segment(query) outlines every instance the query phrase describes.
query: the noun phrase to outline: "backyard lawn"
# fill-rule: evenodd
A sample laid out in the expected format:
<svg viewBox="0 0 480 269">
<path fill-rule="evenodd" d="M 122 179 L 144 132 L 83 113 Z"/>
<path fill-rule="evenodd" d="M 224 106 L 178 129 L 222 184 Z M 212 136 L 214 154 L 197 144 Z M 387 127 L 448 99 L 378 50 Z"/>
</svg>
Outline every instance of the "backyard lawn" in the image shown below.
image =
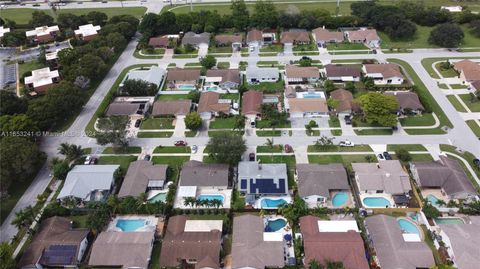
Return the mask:
<svg viewBox="0 0 480 269">
<path fill-rule="evenodd" d="M 284 87 L 284 83 L 283 80 L 280 80 L 276 82 L 263 82 L 258 84 L 252 85 L 248 85 L 248 88 L 251 90 L 263 91 L 266 93 L 273 93 L 281 91 L 283 91 Z"/>
<path fill-rule="evenodd" d="M 480 100 L 477 98 L 472 99 L 470 94 L 460 94 L 459 96 L 462 100 L 468 107 L 472 112 L 480 112 Z"/>
<path fill-rule="evenodd" d="M 160 96 L 159 94 L 158 100 L 166 101 L 177 100 L 183 100 L 188 99 L 186 94 L 161 94 Z"/>
<path fill-rule="evenodd" d="M 142 121 L 141 126 L 140 124 L 140 129 L 174 129 L 174 128 L 173 124 L 172 126 L 173 118 L 149 118 L 147 119 Z"/>
<path fill-rule="evenodd" d="M 480 126 L 473 120 L 470 120 L 466 121 L 467 125 L 471 128 L 475 135 L 480 138 Z"/>
<path fill-rule="evenodd" d="M 134 161 L 137 160 L 137 156 L 101 156 L 99 159 L 98 164 L 118 164 L 123 169 L 121 170 L 127 171 L 128 169 L 129 164 Z"/>
</svg>

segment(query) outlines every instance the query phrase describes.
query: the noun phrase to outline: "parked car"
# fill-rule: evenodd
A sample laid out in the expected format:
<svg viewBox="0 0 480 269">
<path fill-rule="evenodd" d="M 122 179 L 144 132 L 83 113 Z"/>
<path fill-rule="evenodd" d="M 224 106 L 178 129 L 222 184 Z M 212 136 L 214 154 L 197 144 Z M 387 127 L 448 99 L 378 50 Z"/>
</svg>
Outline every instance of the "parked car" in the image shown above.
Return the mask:
<svg viewBox="0 0 480 269">
<path fill-rule="evenodd" d="M 92 157 L 89 164 L 92 165 L 94 165 L 98 163 L 98 159 L 94 157 Z"/>
<path fill-rule="evenodd" d="M 382 154 L 378 154 L 377 156 L 378 160 L 385 160 L 384 156 Z"/>
<path fill-rule="evenodd" d="M 148 153 L 147 155 L 144 156 L 144 160 L 149 161 L 150 161 L 151 157 Z"/>
<path fill-rule="evenodd" d="M 92 158 L 93 157 L 89 155 L 87 156 L 86 157 L 84 163 L 84 165 L 86 165 L 90 164 L 90 162 Z"/>
<path fill-rule="evenodd" d="M 472 161 L 474 165 L 477 169 L 480 169 L 480 159 L 475 159 Z"/>
<path fill-rule="evenodd" d="M 339 146 L 344 147 L 353 147 L 355 146 L 353 142 L 346 140 L 345 141 L 341 141 L 339 142 Z"/>
<path fill-rule="evenodd" d="M 392 159 L 391 155 L 387 152 L 383 152 L 383 157 L 384 155 L 385 160 L 392 160 Z"/>
<path fill-rule="evenodd" d="M 344 120 L 345 120 L 345 124 L 350 125 L 352 124 L 351 116 L 349 115 L 345 115 Z"/>
<path fill-rule="evenodd" d="M 256 124 L 255 119 L 251 119 L 250 124 L 251 127 L 254 128 L 256 127 Z"/>
<path fill-rule="evenodd" d="M 141 120 L 139 119 L 138 118 L 135 122 L 134 126 L 136 127 L 134 128 L 139 128 L 141 123 Z"/>
<path fill-rule="evenodd" d="M 192 154 L 193 153 L 197 153 L 198 148 L 197 145 L 193 145 L 191 149 Z"/>
<path fill-rule="evenodd" d="M 38 7 L 41 5 L 39 4 L 34 4 L 31 6 Z"/>
<path fill-rule="evenodd" d="M 173 144 L 176 146 L 186 146 L 187 144 L 187 142 L 185 141 L 179 140 L 181 141 L 177 141 Z"/>
<path fill-rule="evenodd" d="M 255 161 L 255 153 L 250 153 L 249 156 L 249 161 Z"/>
<path fill-rule="evenodd" d="M 285 144 L 284 147 L 285 153 L 289 153 L 293 152 L 293 149 L 289 144 Z"/>
</svg>

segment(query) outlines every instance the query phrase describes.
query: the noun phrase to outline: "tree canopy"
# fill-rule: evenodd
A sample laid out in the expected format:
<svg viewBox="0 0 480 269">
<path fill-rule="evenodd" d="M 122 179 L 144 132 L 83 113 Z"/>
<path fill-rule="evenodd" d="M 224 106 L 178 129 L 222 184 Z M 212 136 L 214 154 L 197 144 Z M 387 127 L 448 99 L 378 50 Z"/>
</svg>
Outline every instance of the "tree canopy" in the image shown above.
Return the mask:
<svg viewBox="0 0 480 269">
<path fill-rule="evenodd" d="M 443 47 L 450 48 L 454 48 L 459 46 L 464 37 L 464 33 L 462 29 L 456 24 L 449 23 L 445 23 L 437 26 L 431 31 L 428 41 L 433 44 Z"/>
<path fill-rule="evenodd" d="M 202 124 L 202 120 L 200 116 L 197 112 L 191 112 L 186 115 L 184 120 L 185 122 L 186 127 L 191 130 L 194 131 L 198 130 L 201 126 Z"/>
<path fill-rule="evenodd" d="M 142 80 L 135 80 L 129 79 L 124 82 L 122 87 L 121 90 L 121 95 L 138 96 L 154 96 L 157 92 L 157 87 L 155 84 Z"/>
<path fill-rule="evenodd" d="M 207 145 L 208 150 L 209 148 L 209 155 L 215 162 L 219 163 L 223 163 L 231 165 L 237 165 L 241 160 L 243 154 L 247 149 L 245 140 L 240 135 L 230 132 L 218 132 L 215 136 L 211 137 Z"/>
<path fill-rule="evenodd" d="M 359 97 L 358 100 L 363 112 L 363 117 L 368 123 L 373 124 L 377 124 L 381 126 L 386 126 L 391 127 L 397 125 L 397 117 L 393 112 L 397 110 L 399 106 L 398 102 L 394 96 L 387 95 L 375 92 L 370 92 L 366 94 Z"/>
</svg>

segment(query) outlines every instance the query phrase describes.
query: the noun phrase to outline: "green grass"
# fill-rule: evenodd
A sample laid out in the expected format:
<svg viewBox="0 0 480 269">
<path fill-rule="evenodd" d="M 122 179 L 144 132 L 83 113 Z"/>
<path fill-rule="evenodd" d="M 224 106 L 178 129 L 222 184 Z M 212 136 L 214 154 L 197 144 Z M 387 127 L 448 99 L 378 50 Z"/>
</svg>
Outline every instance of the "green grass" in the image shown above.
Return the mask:
<svg viewBox="0 0 480 269">
<path fill-rule="evenodd" d="M 239 100 L 240 98 L 239 94 L 237 93 L 223 93 L 225 94 L 220 94 L 220 99 L 226 99 L 235 100 Z"/>
<path fill-rule="evenodd" d="M 449 78 L 458 76 L 458 74 L 451 66 L 447 69 L 442 68 L 442 62 L 440 62 L 436 64 L 435 67 L 444 78 Z"/>
<path fill-rule="evenodd" d="M 209 130 L 208 132 L 208 136 L 211 137 L 212 137 L 221 133 L 225 131 L 219 130 L 212 129 L 214 130 Z M 236 134 L 240 136 L 243 136 L 244 135 L 244 131 L 228 131 L 231 133 Z"/>
<path fill-rule="evenodd" d="M 309 164 L 310 163 L 326 164 L 335 163 L 341 163 L 351 171 L 351 163 L 360 163 L 367 162 L 366 160 L 366 156 L 372 156 L 373 158 L 377 157 L 373 154 L 369 155 L 335 155 L 331 154 L 333 155 L 308 155 Z"/>
<path fill-rule="evenodd" d="M 260 52 L 275 52 L 273 53 L 283 52 L 283 46 L 281 45 L 267 45 L 265 46 L 261 48 L 260 47 Z"/>
<path fill-rule="evenodd" d="M 395 151 L 399 149 L 404 149 L 408 151 L 427 151 L 425 147 L 423 145 L 419 144 L 390 144 L 388 145 L 387 146 L 387 151 Z"/>
<path fill-rule="evenodd" d="M 328 121 L 329 125 L 329 127 L 336 128 L 337 128 L 341 127 L 340 122 L 338 118 L 339 117 L 333 117 L 331 116 Z"/>
<path fill-rule="evenodd" d="M 173 132 L 138 132 L 137 134 L 137 138 L 162 138 L 171 137 L 173 134 Z"/>
<path fill-rule="evenodd" d="M 99 164 L 118 164 L 123 169 L 121 170 L 127 171 L 129 164 L 134 161 L 137 160 L 137 156 L 101 156 L 99 159 L 98 165 Z"/>
<path fill-rule="evenodd" d="M 417 116 L 409 116 L 404 118 L 400 118 L 399 120 L 402 126 L 430 126 L 435 124 L 435 120 L 432 114 L 428 113 L 424 113 L 424 114 Z"/>
<path fill-rule="evenodd" d="M 154 149 L 153 153 L 186 153 L 190 154 L 191 152 L 191 148 L 188 146 L 159 146 Z"/>
<path fill-rule="evenodd" d="M 458 84 L 450 84 L 449 86 L 453 89 L 467 89 L 468 87 L 466 85 Z"/>
<path fill-rule="evenodd" d="M 166 101 L 177 100 L 183 100 L 188 99 L 186 94 L 161 94 L 160 96 L 159 94 L 158 100 Z"/>
<path fill-rule="evenodd" d="M 450 102 L 455 108 L 457 111 L 462 112 L 467 112 L 463 105 L 460 102 L 456 97 L 455 95 L 448 95 L 447 98 Z"/>
<path fill-rule="evenodd" d="M 454 59 L 477 59 L 480 57 L 452 57 L 448 58 L 426 58 L 422 59 L 421 63 L 424 68 L 429 74 L 432 78 L 436 78 L 438 79 L 440 78 L 437 74 L 432 67 L 433 63 L 440 61 L 444 61 Z"/>
<path fill-rule="evenodd" d="M 443 83 L 438 83 L 437 86 L 441 89 L 449 89 L 447 85 Z"/>
<path fill-rule="evenodd" d="M 328 44 L 327 47 L 328 50 L 365 50 L 369 49 L 363 44 L 359 43 L 354 43 L 342 42 L 344 43 L 340 43 Z"/>
<path fill-rule="evenodd" d="M 201 64 L 198 62 L 193 62 L 191 63 L 187 63 L 183 66 L 186 67 L 201 67 Z"/>
<path fill-rule="evenodd" d="M 480 137 L 480 126 L 473 120 L 470 120 L 466 121 L 467 124 L 472 130 L 477 137 Z"/>
<path fill-rule="evenodd" d="M 268 128 L 272 128 L 271 125 L 270 120 L 265 119 L 263 120 L 256 121 L 256 128 L 259 129 Z M 291 123 L 289 122 L 287 122 L 287 123 L 275 126 L 275 128 L 289 128 L 291 127 Z"/>
<path fill-rule="evenodd" d="M 183 163 L 190 160 L 190 157 L 188 156 L 153 156 L 152 158 L 152 162 L 155 164 L 166 164 L 173 167 L 180 167 L 184 164 Z"/>
<path fill-rule="evenodd" d="M 304 44 L 294 45 L 292 50 L 295 52 L 312 51 L 316 52 L 318 55 L 318 49 L 316 44 L 312 43 L 308 44 Z"/>
<path fill-rule="evenodd" d="M 153 246 L 151 257 L 151 263 L 149 267 L 149 269 L 159 269 L 161 268 L 160 263 L 160 259 L 161 247 L 162 245 L 160 241 L 156 241 Z"/>
<path fill-rule="evenodd" d="M 405 132 L 410 135 L 430 135 L 441 134 L 445 134 L 445 130 L 444 132 L 441 128 L 436 128 L 432 129 L 404 129 Z"/>
<path fill-rule="evenodd" d="M 208 54 L 220 54 L 222 57 L 231 55 L 233 50 L 231 46 L 217 47 L 213 46 L 209 46 L 208 50 Z"/>
<path fill-rule="evenodd" d="M 25 62 L 21 64 L 19 63 L 18 72 L 20 77 L 24 76 L 22 75 L 24 74 L 31 71 L 45 67 L 46 66 L 42 64 L 35 60 L 31 61 Z"/>
<path fill-rule="evenodd" d="M 258 153 L 282 153 L 283 151 L 283 145 L 279 144 L 275 145 L 272 146 L 274 147 L 266 146 L 257 146 L 256 151 Z"/>
<path fill-rule="evenodd" d="M 411 154 L 412 161 L 419 162 L 434 161 L 432 155 L 428 154 Z M 392 155 L 395 157 L 395 154 Z"/>
<path fill-rule="evenodd" d="M 142 150 L 142 148 L 140 147 L 136 147 L 118 148 L 108 147 L 101 153 L 104 154 L 140 154 Z"/>
<path fill-rule="evenodd" d="M 262 137 L 282 136 L 281 135 L 281 131 L 277 130 L 273 131 L 259 131 L 257 130 L 256 132 L 257 136 Z"/>
<path fill-rule="evenodd" d="M 140 51 L 136 49 L 133 55 L 135 58 L 142 59 L 159 59 L 163 58 L 164 52 L 165 54 L 165 49 L 163 48 L 154 48 L 153 53 L 151 51 L 150 53 L 144 50 L 141 51 L 142 54 L 140 54 Z M 147 54 L 145 55 L 141 55 L 144 54 Z"/>
<path fill-rule="evenodd" d="M 393 133 L 394 132 L 390 129 L 364 129 L 360 130 L 354 130 L 354 132 L 358 135 L 392 135 Z"/>
<path fill-rule="evenodd" d="M 68 216 L 68 220 L 69 218 L 72 222 L 73 220 L 73 227 L 76 228 L 88 228 L 87 225 L 87 223 L 88 215 L 71 215 L 73 216 Z"/>
<path fill-rule="evenodd" d="M 11 211 L 15 206 L 18 201 L 25 191 L 29 186 L 31 182 L 25 182 L 19 181 L 14 184 L 11 184 L 10 188 L 8 190 L 8 197 L 2 199 L 0 203 L 0 222 L 3 223 L 3 221 L 7 218 Z"/>
<path fill-rule="evenodd" d="M 140 124 L 140 129 L 174 129 L 174 128 L 173 124 L 172 126 L 173 118 L 149 118 L 147 119 L 142 121 L 141 126 Z"/>
<path fill-rule="evenodd" d="M 309 145 L 307 151 L 308 152 L 373 152 L 372 148 L 368 145 L 356 145 L 353 147 L 343 147 L 332 145 L 333 146 L 323 147 L 319 148 L 314 145 Z"/>
<path fill-rule="evenodd" d="M 279 63 L 278 61 L 258 61 L 257 63 L 257 67 L 258 66 L 262 65 L 272 67 L 276 67 L 280 64 Z"/>
<path fill-rule="evenodd" d="M 480 100 L 477 98 L 472 101 L 470 94 L 460 94 L 459 96 L 462 100 L 472 112 L 480 112 Z"/>
<path fill-rule="evenodd" d="M 228 69 L 230 67 L 230 63 L 228 62 L 218 62 L 217 64 L 217 68 L 220 69 Z"/>
<path fill-rule="evenodd" d="M 215 118 L 215 120 L 214 121 L 210 121 L 209 128 L 212 129 L 233 129 L 235 125 L 236 119 L 235 117 L 229 117 L 227 118 Z"/>
</svg>

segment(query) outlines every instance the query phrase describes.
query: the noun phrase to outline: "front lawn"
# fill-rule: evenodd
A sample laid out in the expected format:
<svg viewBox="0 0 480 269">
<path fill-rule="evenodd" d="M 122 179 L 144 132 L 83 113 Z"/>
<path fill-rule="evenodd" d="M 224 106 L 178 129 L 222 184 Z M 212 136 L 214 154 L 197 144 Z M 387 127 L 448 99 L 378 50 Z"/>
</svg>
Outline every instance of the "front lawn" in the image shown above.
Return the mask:
<svg viewBox="0 0 480 269">
<path fill-rule="evenodd" d="M 393 133 L 392 129 L 363 129 L 361 130 L 354 130 L 354 132 L 358 135 L 392 135 Z"/>
<path fill-rule="evenodd" d="M 173 134 L 173 132 L 149 132 L 145 131 L 147 132 L 138 132 L 137 134 L 137 138 L 167 138 L 172 136 Z"/>
<path fill-rule="evenodd" d="M 144 120 L 143 120 L 140 126 L 140 129 L 174 129 L 174 128 L 173 124 L 172 126 L 173 118 L 149 118 Z"/>
<path fill-rule="evenodd" d="M 191 152 L 191 148 L 188 146 L 159 146 L 154 149 L 153 153 L 186 153 L 190 154 Z"/>
<path fill-rule="evenodd" d="M 273 147 L 267 146 L 257 146 L 256 151 L 258 153 L 282 153 L 283 151 L 283 145 L 279 144 L 275 145 L 271 146 Z"/>
<path fill-rule="evenodd" d="M 470 120 L 466 121 L 466 122 L 468 126 L 469 126 L 476 136 L 480 138 L 480 126 L 473 120 Z"/>
<path fill-rule="evenodd" d="M 467 89 L 468 87 L 468 86 L 460 84 L 450 84 L 449 86 L 453 89 Z"/>
<path fill-rule="evenodd" d="M 283 52 L 283 46 L 281 45 L 269 45 L 265 46 L 261 48 L 260 47 L 260 52 Z"/>
<path fill-rule="evenodd" d="M 223 54 L 227 53 L 231 54 L 233 50 L 231 46 L 225 46 L 221 47 L 209 46 L 208 51 L 208 53 L 223 53 Z"/>
<path fill-rule="evenodd" d="M 334 145 L 330 146 L 322 147 L 318 147 L 314 145 L 309 145 L 307 151 L 308 152 L 371 152 L 373 151 L 369 145 L 356 145 L 353 147 L 342 147 Z"/>
<path fill-rule="evenodd" d="M 293 51 L 295 52 L 312 51 L 316 52 L 318 55 L 318 49 L 316 44 L 310 43 L 312 44 L 298 45 L 294 45 L 293 47 Z"/>
<path fill-rule="evenodd" d="M 265 119 L 263 120 L 256 121 L 256 128 L 259 129 L 268 128 L 272 128 L 270 120 Z M 289 121 L 285 123 L 280 125 L 275 126 L 275 128 L 290 128 L 291 126 L 291 121 L 290 123 Z"/>
<path fill-rule="evenodd" d="M 472 99 L 470 94 L 460 94 L 459 96 L 462 100 L 472 112 L 480 112 L 480 101 L 478 98 L 474 98 Z"/>
<path fill-rule="evenodd" d="M 416 116 L 410 116 L 402 118 L 399 119 L 400 122 L 402 126 L 430 126 L 435 124 L 435 120 L 431 113 L 424 113 L 424 114 Z"/>
<path fill-rule="evenodd" d="M 20 77 L 21 77 L 28 72 L 30 72 L 37 69 L 43 68 L 46 66 L 36 61 L 38 60 L 33 60 L 31 61 L 27 61 L 23 63 L 19 63 L 18 66 L 18 72 Z M 3 13 L 3 10 L 2 11 Z"/>
<path fill-rule="evenodd" d="M 258 131 L 257 129 L 256 134 L 257 136 L 262 137 L 269 137 L 276 136 L 274 137 L 281 136 L 281 131 L 277 130 L 273 131 Z"/>
<path fill-rule="evenodd" d="M 140 147 L 134 147 L 120 148 L 108 147 L 101 153 L 104 154 L 140 154 L 142 150 L 142 148 Z"/>
<path fill-rule="evenodd" d="M 123 171 L 127 171 L 128 167 L 130 163 L 137 160 L 137 156 L 101 156 L 99 159 L 98 164 L 119 164 Z"/>
<path fill-rule="evenodd" d="M 456 97 L 455 95 L 448 95 L 447 98 L 450 102 L 455 108 L 457 111 L 462 112 L 467 112 L 463 105 L 461 103 Z"/>
<path fill-rule="evenodd" d="M 230 63 L 228 62 L 218 62 L 217 64 L 217 68 L 220 69 L 228 69 L 230 67 Z"/>
<path fill-rule="evenodd" d="M 476 59 L 479 57 L 451 57 L 449 58 L 426 58 L 422 59 L 421 63 L 424 68 L 429 74 L 432 78 L 436 78 L 439 79 L 439 77 L 432 67 L 433 63 L 441 61 L 445 61 L 455 59 Z"/>
<path fill-rule="evenodd" d="M 373 154 L 365 155 L 358 154 L 360 155 L 335 155 L 331 154 L 333 155 L 308 155 L 309 164 L 310 163 L 326 164 L 335 163 L 341 163 L 350 171 L 352 171 L 351 164 L 352 163 L 362 163 L 367 162 L 366 157 L 367 156 L 372 156 L 370 157 L 374 159 L 377 157 Z"/>
<path fill-rule="evenodd" d="M 387 146 L 387 151 L 395 151 L 400 149 L 404 149 L 408 151 L 427 151 L 425 147 L 423 145 L 419 144 L 390 144 L 388 145 Z"/>
<path fill-rule="evenodd" d="M 182 166 L 184 162 L 186 162 L 190 160 L 190 156 L 153 156 L 152 158 L 152 162 L 155 164 L 166 164 L 172 167 L 180 167 Z"/>
<path fill-rule="evenodd" d="M 136 49 L 133 55 L 135 58 L 144 59 L 159 59 L 163 58 L 164 52 L 165 54 L 165 49 L 163 48 L 155 48 L 151 49 L 142 49 L 141 51 L 137 50 Z"/>
<path fill-rule="evenodd" d="M 209 128 L 212 129 L 232 129 L 235 127 L 236 117 L 229 117 L 227 118 L 216 118 L 212 121 L 210 121 Z"/>
<path fill-rule="evenodd" d="M 458 77 L 458 73 L 454 70 L 452 66 L 448 67 L 450 68 L 444 69 L 442 66 L 442 62 L 440 62 L 436 64 L 435 67 L 444 78 Z"/>
<path fill-rule="evenodd" d="M 368 49 L 364 44 L 360 43 L 352 43 L 345 42 L 341 43 L 336 43 L 328 44 L 327 47 L 328 50 L 364 50 Z"/>
</svg>

